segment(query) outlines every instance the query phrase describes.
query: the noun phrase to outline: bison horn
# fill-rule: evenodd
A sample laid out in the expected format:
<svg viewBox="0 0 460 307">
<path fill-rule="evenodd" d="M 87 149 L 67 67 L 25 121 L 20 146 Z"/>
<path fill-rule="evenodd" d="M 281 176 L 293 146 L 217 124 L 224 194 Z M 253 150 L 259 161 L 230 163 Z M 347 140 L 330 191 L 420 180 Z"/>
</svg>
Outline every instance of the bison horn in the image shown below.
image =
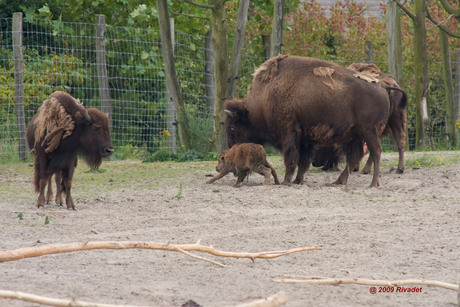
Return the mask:
<svg viewBox="0 0 460 307">
<path fill-rule="evenodd" d="M 231 111 L 227 109 L 224 110 L 224 111 L 231 119 L 233 117 L 233 113 Z"/>
<path fill-rule="evenodd" d="M 85 109 L 85 117 L 87 121 L 91 121 L 91 118 L 89 114 L 87 109 Z"/>
</svg>

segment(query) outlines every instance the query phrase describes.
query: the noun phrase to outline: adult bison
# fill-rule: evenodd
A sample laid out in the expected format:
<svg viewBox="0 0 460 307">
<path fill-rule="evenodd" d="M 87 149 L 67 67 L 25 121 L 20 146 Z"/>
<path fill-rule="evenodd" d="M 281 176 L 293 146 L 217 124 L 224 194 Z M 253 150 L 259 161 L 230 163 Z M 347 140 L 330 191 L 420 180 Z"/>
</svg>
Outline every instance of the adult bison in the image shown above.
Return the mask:
<svg viewBox="0 0 460 307">
<path fill-rule="evenodd" d="M 298 171 L 294 183 L 301 183 L 310 164 L 311 156 L 314 146 L 330 146 L 334 144 L 340 144 L 347 154 L 347 166 L 335 183 L 346 184 L 352 166 L 362 157 L 363 143 L 366 142 L 375 167 L 371 186 L 379 186 L 379 165 L 381 153 L 380 138 L 390 115 L 391 104 L 389 91 L 393 88 L 383 86 L 379 83 L 373 83 L 356 77 L 353 70 L 319 59 L 285 55 L 272 58 L 261 65 L 256 71 L 249 92 L 244 100 L 228 100 L 223 106 L 228 116 L 225 121 L 228 147 L 232 147 L 235 143 L 252 142 L 262 144 L 268 142 L 282 151 L 286 171 L 283 183 L 290 184 L 297 165 Z"/>
<path fill-rule="evenodd" d="M 392 103 L 390 107 L 390 114 L 387 123 L 383 132 L 383 136 L 391 134 L 398 149 L 399 159 L 396 173 L 401 174 L 405 171 L 404 155 L 405 139 L 405 135 L 407 120 L 407 115 L 406 111 L 407 103 L 407 96 L 403 90 L 392 90 L 389 92 Z M 400 88 L 393 76 L 382 73 L 380 69 L 375 64 L 363 63 L 354 63 L 347 67 L 357 72 L 356 76 L 370 82 L 380 82 L 383 87 Z M 313 166 L 323 166 L 323 170 L 336 169 L 343 152 L 336 146 L 324 147 L 316 148 L 313 157 Z M 372 159 L 369 157 L 365 166 L 361 172 L 365 174 L 370 173 L 372 165 Z M 359 171 L 359 164 L 356 164 L 355 171 Z"/>
<path fill-rule="evenodd" d="M 71 194 L 71 187 L 73 174 L 77 163 L 77 155 L 82 155 L 91 168 L 98 168 L 102 162 L 102 158 L 110 156 L 114 151 L 111 140 L 108 116 L 97 109 L 84 107 L 80 102 L 65 92 L 57 91 L 50 95 L 49 99 L 44 102 L 32 119 L 27 130 L 27 139 L 29 147 L 35 155 L 34 168 L 34 180 L 35 190 L 39 195 L 36 203 L 37 207 L 43 207 L 45 202 L 45 189 L 48 184 L 47 202 L 51 201 L 52 194 L 51 187 L 51 177 L 55 174 L 57 188 L 56 199 L 57 204 L 61 204 L 61 193 L 66 192 L 66 208 L 76 210 Z"/>
</svg>

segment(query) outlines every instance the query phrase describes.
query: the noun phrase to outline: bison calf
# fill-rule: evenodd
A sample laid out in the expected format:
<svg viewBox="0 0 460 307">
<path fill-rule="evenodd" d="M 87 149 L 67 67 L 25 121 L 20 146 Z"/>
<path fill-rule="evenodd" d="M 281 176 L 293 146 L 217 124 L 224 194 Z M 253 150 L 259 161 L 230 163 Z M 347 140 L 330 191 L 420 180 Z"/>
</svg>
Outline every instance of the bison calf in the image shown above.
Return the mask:
<svg viewBox="0 0 460 307">
<path fill-rule="evenodd" d="M 239 144 L 235 144 L 231 149 L 223 151 L 218 158 L 218 163 L 216 169 L 219 173 L 205 183 L 209 184 L 223 177 L 231 172 L 238 177 L 235 186 L 240 186 L 243 180 L 253 171 L 262 175 L 265 176 L 264 185 L 268 185 L 270 182 L 270 176 L 273 175 L 276 184 L 280 184 L 275 169 L 266 161 L 266 153 L 262 145 L 251 143 L 243 143 Z"/>
</svg>

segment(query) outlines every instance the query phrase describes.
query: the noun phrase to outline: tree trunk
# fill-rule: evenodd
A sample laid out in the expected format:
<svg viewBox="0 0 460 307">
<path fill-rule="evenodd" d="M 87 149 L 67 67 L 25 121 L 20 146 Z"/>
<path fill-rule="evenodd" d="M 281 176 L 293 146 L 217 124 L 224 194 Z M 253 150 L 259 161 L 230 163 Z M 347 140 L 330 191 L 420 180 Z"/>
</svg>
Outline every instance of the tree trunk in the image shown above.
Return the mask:
<svg viewBox="0 0 460 307">
<path fill-rule="evenodd" d="M 415 10 L 414 27 L 414 53 L 415 75 L 415 93 L 416 115 L 416 148 L 421 149 L 429 148 L 429 139 L 430 119 L 428 113 L 428 92 L 429 88 L 428 77 L 428 61 L 426 37 L 425 14 L 424 8 L 425 4 L 425 0 L 415 0 L 414 3 Z"/>
<path fill-rule="evenodd" d="M 402 45 L 401 32 L 401 22 L 400 18 L 401 14 L 395 2 L 391 1 L 387 3 L 386 21 L 387 43 L 387 48 L 389 67 L 389 73 L 395 76 L 395 80 L 401 88 L 404 88 L 403 75 Z"/>
<path fill-rule="evenodd" d="M 388 63 L 390 76 L 391 75 L 395 76 L 395 80 L 401 88 L 404 88 L 403 64 L 402 47 L 401 20 L 401 13 L 395 2 L 389 1 L 387 4 L 387 9 L 385 18 L 386 20 L 387 45 Z M 407 132 L 405 138 L 405 150 L 409 150 L 409 137 Z"/>
<path fill-rule="evenodd" d="M 242 50 L 247 19 L 248 12 L 249 0 L 240 0 L 239 5 L 238 18 L 233 49 L 232 55 L 231 62 L 228 74 L 228 83 L 226 93 L 226 98 L 234 97 L 236 90 L 236 81 L 238 78 L 238 72 L 240 64 Z"/>
<path fill-rule="evenodd" d="M 270 56 L 273 57 L 278 55 L 281 53 L 282 37 L 283 18 L 284 6 L 284 0 L 275 0 L 274 5 L 273 23 L 272 28 L 271 43 L 271 47 Z"/>
<path fill-rule="evenodd" d="M 214 131 L 212 141 L 213 151 L 220 152 L 226 148 L 226 140 L 224 126 L 223 124 L 224 120 L 223 104 L 227 88 L 227 84 L 226 80 L 228 71 L 228 66 L 226 28 L 226 15 L 224 1 L 212 9 L 211 21 L 212 31 L 212 41 L 214 64 L 214 86 L 215 84 L 214 99 L 215 103 L 214 108 Z"/>
<path fill-rule="evenodd" d="M 173 101 L 176 111 L 177 119 L 177 123 L 181 145 L 183 145 L 185 150 L 190 149 L 190 140 L 188 119 L 182 97 L 179 83 L 178 82 L 175 68 L 174 59 L 171 36 L 167 0 L 157 0 L 158 14 L 162 47 L 162 53 L 164 62 L 167 85 L 168 83 L 169 94 Z"/>
<path fill-rule="evenodd" d="M 453 87 L 452 77 L 451 62 L 450 52 L 449 45 L 449 38 L 447 34 L 443 31 L 439 29 L 440 35 L 441 53 L 442 57 L 443 73 L 443 77 L 445 90 L 446 102 L 445 108 L 447 117 L 447 132 L 449 140 L 449 145 L 454 148 L 458 148 L 458 137 L 456 121 L 455 107 Z"/>
</svg>

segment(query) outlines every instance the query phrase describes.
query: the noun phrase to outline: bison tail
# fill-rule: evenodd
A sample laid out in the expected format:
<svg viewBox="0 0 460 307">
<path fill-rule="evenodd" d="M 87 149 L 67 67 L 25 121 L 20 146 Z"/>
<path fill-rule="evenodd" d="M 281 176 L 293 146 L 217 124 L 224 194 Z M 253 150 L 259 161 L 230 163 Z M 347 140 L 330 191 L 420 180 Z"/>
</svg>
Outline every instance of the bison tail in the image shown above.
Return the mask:
<svg viewBox="0 0 460 307">
<path fill-rule="evenodd" d="M 407 107 L 408 97 L 407 93 L 403 90 L 401 88 L 395 87 L 387 87 L 386 89 L 389 94 L 391 94 L 391 91 L 398 91 L 402 93 L 403 97 L 403 98 L 398 106 L 399 108 L 403 109 Z"/>
</svg>

